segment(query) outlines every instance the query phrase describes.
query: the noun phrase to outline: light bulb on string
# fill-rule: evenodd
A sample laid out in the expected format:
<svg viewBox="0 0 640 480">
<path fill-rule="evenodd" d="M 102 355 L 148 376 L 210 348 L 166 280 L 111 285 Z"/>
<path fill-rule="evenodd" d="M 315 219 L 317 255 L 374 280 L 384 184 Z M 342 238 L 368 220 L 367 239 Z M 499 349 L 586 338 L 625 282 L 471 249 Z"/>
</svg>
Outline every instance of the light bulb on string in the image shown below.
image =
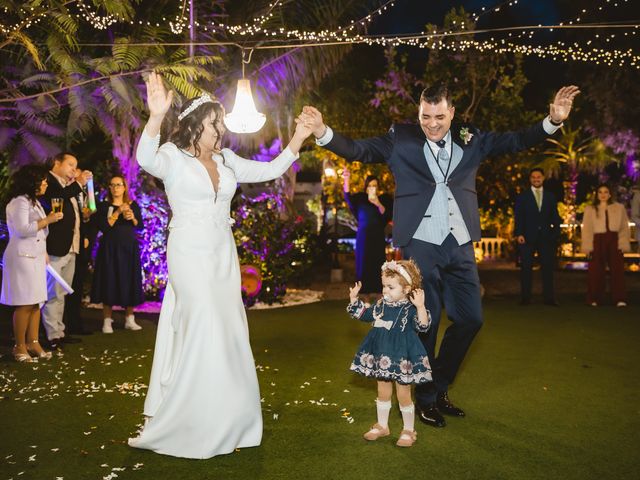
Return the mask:
<svg viewBox="0 0 640 480">
<path fill-rule="evenodd" d="M 245 51 L 243 48 L 242 55 L 242 79 L 238 79 L 235 102 L 231 112 L 225 115 L 224 120 L 227 129 L 235 133 L 254 133 L 260 130 L 266 121 L 266 116 L 256 110 L 250 86 L 250 80 L 245 78 L 244 69 L 245 63 L 249 64 L 253 48 L 250 52 L 247 60 L 245 60 Z"/>
</svg>

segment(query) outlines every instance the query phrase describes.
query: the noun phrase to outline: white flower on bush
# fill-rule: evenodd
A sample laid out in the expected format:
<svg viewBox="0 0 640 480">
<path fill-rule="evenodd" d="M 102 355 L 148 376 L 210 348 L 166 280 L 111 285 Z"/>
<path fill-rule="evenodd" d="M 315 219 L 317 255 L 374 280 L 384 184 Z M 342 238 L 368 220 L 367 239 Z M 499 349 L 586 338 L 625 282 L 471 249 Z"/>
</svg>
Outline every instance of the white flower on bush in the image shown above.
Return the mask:
<svg viewBox="0 0 640 480">
<path fill-rule="evenodd" d="M 391 365 L 391 361 L 389 357 L 384 355 L 380 358 L 379 363 L 379 367 L 383 370 L 387 370 Z"/>
</svg>

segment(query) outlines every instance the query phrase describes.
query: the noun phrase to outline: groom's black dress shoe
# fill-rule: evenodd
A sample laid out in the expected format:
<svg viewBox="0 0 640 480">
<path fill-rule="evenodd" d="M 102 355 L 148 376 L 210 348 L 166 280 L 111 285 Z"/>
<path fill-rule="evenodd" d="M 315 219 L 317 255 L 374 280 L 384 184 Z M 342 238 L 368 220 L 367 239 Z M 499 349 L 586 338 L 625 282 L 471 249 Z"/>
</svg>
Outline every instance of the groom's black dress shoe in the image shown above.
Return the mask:
<svg viewBox="0 0 640 480">
<path fill-rule="evenodd" d="M 442 393 L 438 393 L 436 401 L 437 410 L 443 413 L 448 415 L 460 417 L 466 416 L 463 410 L 453 405 L 449 399 L 447 391 Z"/>
<path fill-rule="evenodd" d="M 446 426 L 446 422 L 444 418 L 438 410 L 435 403 L 431 403 L 423 407 L 417 404 L 416 403 L 418 417 L 424 424 L 435 427 L 442 427 Z"/>
</svg>

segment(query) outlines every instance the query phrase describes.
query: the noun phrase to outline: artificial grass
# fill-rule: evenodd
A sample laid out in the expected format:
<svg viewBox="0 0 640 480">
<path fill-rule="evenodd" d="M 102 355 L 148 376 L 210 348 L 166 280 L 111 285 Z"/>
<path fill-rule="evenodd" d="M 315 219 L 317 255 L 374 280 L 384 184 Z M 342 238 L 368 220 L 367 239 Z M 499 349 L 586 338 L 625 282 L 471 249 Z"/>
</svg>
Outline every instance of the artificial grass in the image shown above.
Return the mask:
<svg viewBox="0 0 640 480">
<path fill-rule="evenodd" d="M 349 363 L 368 326 L 347 317 L 344 302 L 335 301 L 282 309 L 249 312 L 252 342 L 263 399 L 264 434 L 262 446 L 207 460 L 184 460 L 129 448 L 125 443 L 140 421 L 145 390 L 135 390 L 148 381 L 155 330 L 152 320 L 142 321 L 142 332 L 117 331 L 112 335 L 95 334 L 65 348 L 64 356 L 36 366 L 17 364 L 7 357 L 1 358 L 0 445 L 0 478 L 27 479 L 279 479 L 445 478 L 458 479 L 608 479 L 637 478 L 640 461 L 640 393 L 637 369 L 639 362 L 640 306 L 623 309 L 586 307 L 577 298 L 557 308 L 534 305 L 522 309 L 510 299 L 485 300 L 485 323 L 449 396 L 468 412 L 465 419 L 449 418 L 447 428 L 436 429 L 417 423 L 418 441 L 410 450 L 394 447 L 402 424 L 395 403 L 390 422 L 392 436 L 368 444 L 361 436 L 375 420 L 375 382 L 348 372 Z"/>
</svg>

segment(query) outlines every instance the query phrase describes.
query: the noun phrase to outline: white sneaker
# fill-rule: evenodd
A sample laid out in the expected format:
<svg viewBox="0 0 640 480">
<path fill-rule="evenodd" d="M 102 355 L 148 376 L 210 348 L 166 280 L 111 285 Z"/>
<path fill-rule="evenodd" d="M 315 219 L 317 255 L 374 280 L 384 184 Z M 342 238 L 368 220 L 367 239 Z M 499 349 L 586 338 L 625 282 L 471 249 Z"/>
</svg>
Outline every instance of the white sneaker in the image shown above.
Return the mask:
<svg viewBox="0 0 640 480">
<path fill-rule="evenodd" d="M 135 318 L 134 315 L 130 315 L 125 317 L 125 323 L 124 328 L 130 330 L 136 331 L 142 329 L 142 327 L 135 322 Z"/>
<path fill-rule="evenodd" d="M 617 302 L 616 306 L 619 307 L 626 307 L 627 305 L 627 303 L 623 301 L 618 301 L 620 302 Z"/>
<path fill-rule="evenodd" d="M 112 326 L 113 320 L 112 318 L 104 318 L 103 323 L 102 332 L 106 334 L 112 334 L 113 330 Z"/>
</svg>

